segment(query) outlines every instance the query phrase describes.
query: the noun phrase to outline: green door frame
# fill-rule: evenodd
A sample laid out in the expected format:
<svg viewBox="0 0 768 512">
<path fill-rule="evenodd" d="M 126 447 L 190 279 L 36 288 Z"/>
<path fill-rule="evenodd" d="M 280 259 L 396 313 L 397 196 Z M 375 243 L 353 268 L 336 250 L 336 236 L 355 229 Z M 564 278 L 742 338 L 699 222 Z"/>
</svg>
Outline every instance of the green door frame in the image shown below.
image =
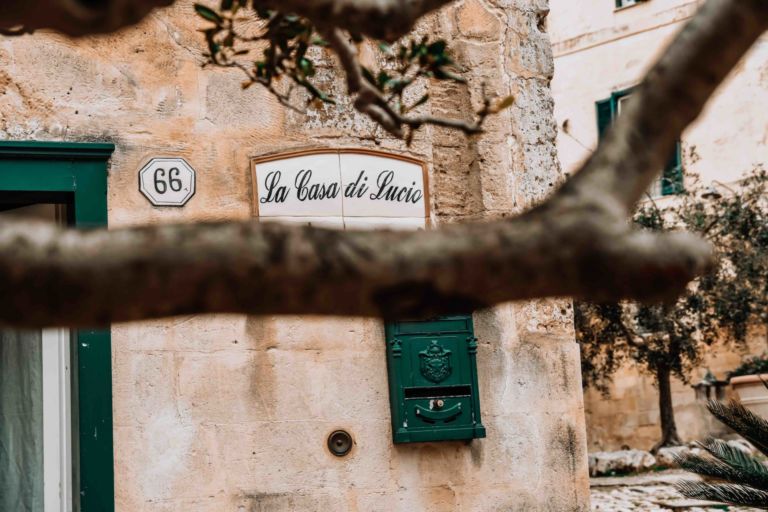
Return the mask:
<svg viewBox="0 0 768 512">
<path fill-rule="evenodd" d="M 107 226 L 107 163 L 115 148 L 111 143 L 76 143 L 0 141 L 0 193 L 16 192 L 30 194 L 47 194 L 63 198 L 70 206 L 70 222 L 79 229 Z M 73 457 L 79 457 L 75 466 L 79 468 L 79 474 L 74 475 L 75 500 L 79 500 L 80 512 L 114 512 L 114 487 L 111 356 L 111 335 L 108 329 L 83 329 L 75 331 L 77 368 L 75 379 L 77 392 L 73 398 L 73 406 L 77 412 L 78 437 L 73 440 Z"/>
</svg>

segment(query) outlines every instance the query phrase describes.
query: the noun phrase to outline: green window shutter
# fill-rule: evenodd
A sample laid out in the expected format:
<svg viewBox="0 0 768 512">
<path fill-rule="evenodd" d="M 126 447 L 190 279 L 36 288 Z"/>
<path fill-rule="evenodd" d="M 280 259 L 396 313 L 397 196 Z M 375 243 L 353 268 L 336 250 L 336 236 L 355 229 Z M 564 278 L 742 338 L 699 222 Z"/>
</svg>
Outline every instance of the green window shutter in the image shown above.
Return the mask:
<svg viewBox="0 0 768 512">
<path fill-rule="evenodd" d="M 603 137 L 605 132 L 612 122 L 613 113 L 612 98 L 596 102 L 597 118 L 598 134 L 599 140 Z"/>
<path fill-rule="evenodd" d="M 661 185 L 661 195 L 672 195 L 677 194 L 683 191 L 683 174 L 681 152 L 681 145 L 679 141 L 675 147 L 673 154 L 666 165 L 662 176 Z"/>
<path fill-rule="evenodd" d="M 678 141 L 660 179 L 661 189 L 661 196 L 678 194 L 683 191 L 683 173 L 681 153 L 681 143 Z M 633 93 L 634 88 L 630 88 L 625 90 L 614 92 L 609 98 L 596 102 L 597 123 L 599 140 L 603 138 L 608 128 L 618 114 L 619 106 L 619 101 L 623 98 Z"/>
</svg>

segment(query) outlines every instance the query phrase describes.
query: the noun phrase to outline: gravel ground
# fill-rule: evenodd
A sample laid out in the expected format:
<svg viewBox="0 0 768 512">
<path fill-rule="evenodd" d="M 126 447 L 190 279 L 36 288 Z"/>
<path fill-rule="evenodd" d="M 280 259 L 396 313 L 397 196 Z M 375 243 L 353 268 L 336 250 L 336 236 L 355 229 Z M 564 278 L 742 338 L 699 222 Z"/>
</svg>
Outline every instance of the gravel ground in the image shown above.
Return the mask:
<svg viewBox="0 0 768 512">
<path fill-rule="evenodd" d="M 692 479 L 690 474 L 678 471 L 667 471 L 663 472 L 630 477 L 616 478 L 591 478 L 591 511 L 610 512 L 639 511 L 650 512 L 684 511 L 691 512 L 713 512 L 725 510 L 732 512 L 760 512 L 756 509 L 740 507 L 727 507 L 723 505 L 692 500 L 682 497 L 673 487 L 673 483 L 682 479 Z"/>
</svg>

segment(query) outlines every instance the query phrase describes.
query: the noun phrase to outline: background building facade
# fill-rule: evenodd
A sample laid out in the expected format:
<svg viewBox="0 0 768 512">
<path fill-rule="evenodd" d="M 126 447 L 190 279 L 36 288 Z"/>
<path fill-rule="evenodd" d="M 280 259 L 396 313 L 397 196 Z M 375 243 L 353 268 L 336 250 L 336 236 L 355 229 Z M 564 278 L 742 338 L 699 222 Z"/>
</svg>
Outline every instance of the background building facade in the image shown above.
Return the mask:
<svg viewBox="0 0 768 512">
<path fill-rule="evenodd" d="M 604 126 L 606 103 L 617 114 L 618 104 L 638 83 L 672 38 L 703 2 L 699 0 L 588 0 L 584 1 L 552 0 L 548 26 L 553 46 L 555 73 L 552 85 L 558 129 L 557 146 L 564 172 L 573 173 L 597 144 L 600 128 Z M 691 186 L 696 179 L 707 185 L 711 184 L 723 193 L 746 172 L 763 165 L 768 157 L 768 115 L 760 107 L 768 98 L 768 46 L 764 35 L 716 93 L 699 119 L 684 132 L 676 157 L 683 185 Z M 590 389 L 585 395 L 589 449 L 617 450 L 623 446 L 650 449 L 659 438 L 658 396 L 651 377 L 640 374 L 632 367 L 618 373 L 609 400 Z M 678 430 L 685 441 L 719 433 L 719 424 L 712 420 L 689 386 L 674 380 L 673 393 Z M 719 379 L 739 364 L 743 353 L 762 353 L 768 346 L 764 333 L 755 333 L 749 348 L 744 351 L 715 348 L 698 371 L 691 376 L 693 382 L 699 381 L 709 367 Z M 660 206 L 673 199 L 675 190 L 659 184 L 654 191 Z"/>
</svg>

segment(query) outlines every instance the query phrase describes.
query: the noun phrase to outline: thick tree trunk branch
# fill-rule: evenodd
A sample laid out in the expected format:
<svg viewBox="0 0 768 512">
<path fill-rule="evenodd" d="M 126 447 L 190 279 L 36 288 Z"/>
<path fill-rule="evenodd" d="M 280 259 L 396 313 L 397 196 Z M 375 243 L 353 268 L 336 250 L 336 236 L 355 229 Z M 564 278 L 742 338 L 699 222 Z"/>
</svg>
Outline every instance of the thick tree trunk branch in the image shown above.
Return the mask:
<svg viewBox="0 0 768 512">
<path fill-rule="evenodd" d="M 678 433 L 675 420 L 671 386 L 671 371 L 667 366 L 660 364 L 655 369 L 655 374 L 659 391 L 659 409 L 661 433 L 661 439 L 652 447 L 651 452 L 656 454 L 660 448 L 672 446 L 679 446 L 683 444 Z"/>
<path fill-rule="evenodd" d="M 577 295 L 603 300 L 628 295 L 649 298 L 665 297 L 671 288 L 678 290 L 706 264 L 707 247 L 685 233 L 660 237 L 630 231 L 619 223 L 606 223 L 602 214 L 565 214 L 554 216 L 532 213 L 510 221 L 454 225 L 427 232 L 346 232 L 254 222 L 163 226 L 91 232 L 63 231 L 51 225 L 8 222 L 0 229 L 1 323 L 85 325 L 189 313 L 218 312 L 297 314 L 371 315 L 388 317 L 419 316 L 469 310 L 509 300 L 558 295 Z M 693 261 L 691 253 L 702 255 Z"/>
<path fill-rule="evenodd" d="M 80 35 L 111 32 L 123 27 L 137 23 L 155 7 L 170 5 L 175 0 L 106 0 L 97 2 L 82 0 L 3 0 L 0 4 L 0 29 L 7 29 L 20 25 L 30 29 L 54 29 L 70 35 Z M 285 12 L 295 13 L 308 18 L 320 26 L 333 26 L 379 39 L 393 41 L 409 32 L 417 19 L 453 0 L 254 0 L 254 5 Z"/>
<path fill-rule="evenodd" d="M 710 263 L 709 245 L 687 233 L 657 235 L 632 230 L 626 216 L 660 170 L 669 151 L 684 126 L 696 117 L 710 94 L 768 24 L 768 3 L 764 0 L 709 0 L 649 75 L 633 102 L 584 168 L 544 204 L 517 218 L 484 223 L 446 226 L 427 232 L 344 232 L 269 224 L 247 223 L 159 226 L 109 231 L 81 232 L 13 221 L 0 224 L 0 322 L 19 325 L 88 325 L 189 313 L 230 312 L 261 314 L 312 314 L 418 316 L 471 309 L 510 300 L 552 296 L 574 296 L 596 300 L 627 298 L 655 299 L 674 295 Z"/>
<path fill-rule="evenodd" d="M 1 0 L 0 5 L 0 29 L 8 30 L 21 25 L 27 31 L 42 29 L 53 29 L 73 36 L 101 33 L 108 33 L 139 22 L 153 9 L 157 7 L 170 5 L 175 0 L 109 0 L 96 2 L 80 0 Z"/>
</svg>

